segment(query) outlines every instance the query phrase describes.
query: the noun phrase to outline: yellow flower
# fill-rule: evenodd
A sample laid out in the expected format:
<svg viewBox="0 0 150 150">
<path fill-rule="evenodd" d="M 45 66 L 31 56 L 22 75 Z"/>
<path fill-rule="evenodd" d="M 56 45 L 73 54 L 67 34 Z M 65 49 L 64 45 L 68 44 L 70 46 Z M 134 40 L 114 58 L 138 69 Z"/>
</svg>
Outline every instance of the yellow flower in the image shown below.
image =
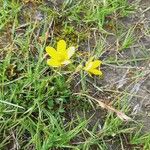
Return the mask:
<svg viewBox="0 0 150 150">
<path fill-rule="evenodd" d="M 86 71 L 91 75 L 91 74 L 98 75 L 102 75 L 102 71 L 101 71 L 97 68 L 100 67 L 101 63 L 102 65 L 102 61 L 98 60 L 96 60 L 92 61 L 92 57 L 86 64 L 84 68 L 82 69 Z"/>
<path fill-rule="evenodd" d="M 66 65 L 72 62 L 70 60 L 71 56 L 75 53 L 75 47 L 72 46 L 67 49 L 66 48 L 66 42 L 63 40 L 61 40 L 57 42 L 57 47 L 56 51 L 53 47 L 48 46 L 46 47 L 46 51 L 51 58 L 52 59 L 48 59 L 47 62 L 48 65 L 54 67 L 59 67 L 63 65 Z"/>
</svg>

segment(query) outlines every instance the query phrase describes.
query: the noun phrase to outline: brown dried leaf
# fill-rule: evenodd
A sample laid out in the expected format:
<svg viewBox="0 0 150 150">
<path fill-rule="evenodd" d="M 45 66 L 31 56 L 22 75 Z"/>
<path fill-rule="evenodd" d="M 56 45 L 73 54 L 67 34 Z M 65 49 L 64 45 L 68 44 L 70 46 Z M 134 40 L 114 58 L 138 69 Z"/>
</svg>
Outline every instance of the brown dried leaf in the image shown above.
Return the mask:
<svg viewBox="0 0 150 150">
<path fill-rule="evenodd" d="M 122 112 L 117 110 L 111 106 L 107 105 L 101 101 L 93 99 L 100 105 L 98 106 L 101 106 L 103 108 L 115 113 L 116 113 L 116 114 L 121 120 L 126 121 L 130 121 L 133 120 Z"/>
<path fill-rule="evenodd" d="M 133 119 L 127 116 L 127 115 L 122 112 L 118 110 L 117 110 L 111 106 L 108 105 L 103 102 L 92 97 L 85 94 L 82 95 L 86 96 L 91 99 L 97 102 L 99 105 L 100 106 L 103 108 L 115 113 L 116 113 L 116 114 L 121 120 L 126 121 L 130 121 Z"/>
</svg>

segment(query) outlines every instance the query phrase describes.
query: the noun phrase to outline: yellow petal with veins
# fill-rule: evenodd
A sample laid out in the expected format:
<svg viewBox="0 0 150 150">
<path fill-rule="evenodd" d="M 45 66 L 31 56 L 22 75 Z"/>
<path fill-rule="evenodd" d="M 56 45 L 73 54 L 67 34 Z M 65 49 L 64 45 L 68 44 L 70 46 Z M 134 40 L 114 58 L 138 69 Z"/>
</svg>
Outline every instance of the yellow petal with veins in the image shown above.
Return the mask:
<svg viewBox="0 0 150 150">
<path fill-rule="evenodd" d="M 99 68 L 102 63 L 102 61 L 98 60 L 92 61 L 93 59 L 92 57 L 86 64 L 84 68 L 82 69 L 86 71 L 91 75 L 91 74 L 98 75 L 102 75 L 102 73 L 98 68 L 98 66 Z"/>
<path fill-rule="evenodd" d="M 48 53 L 51 58 L 57 58 L 57 52 L 53 47 L 47 46 L 46 49 L 47 54 Z"/>
<path fill-rule="evenodd" d="M 96 75 L 102 75 L 102 72 L 99 70 L 95 69 L 91 69 L 90 71 L 89 69 L 89 73 Z"/>
<path fill-rule="evenodd" d="M 102 61 L 98 60 L 96 60 L 92 62 L 92 68 L 96 68 L 100 66 L 102 63 Z"/>
<path fill-rule="evenodd" d="M 93 64 L 92 62 L 87 62 L 85 67 L 83 69 L 87 71 L 91 69 Z"/>
<path fill-rule="evenodd" d="M 66 42 L 63 40 L 61 40 L 57 42 L 57 50 L 58 52 L 63 53 L 65 50 L 66 52 Z"/>
<path fill-rule="evenodd" d="M 61 66 L 61 62 L 58 61 L 54 59 L 48 59 L 47 62 L 48 65 L 54 67 L 60 67 Z"/>
</svg>

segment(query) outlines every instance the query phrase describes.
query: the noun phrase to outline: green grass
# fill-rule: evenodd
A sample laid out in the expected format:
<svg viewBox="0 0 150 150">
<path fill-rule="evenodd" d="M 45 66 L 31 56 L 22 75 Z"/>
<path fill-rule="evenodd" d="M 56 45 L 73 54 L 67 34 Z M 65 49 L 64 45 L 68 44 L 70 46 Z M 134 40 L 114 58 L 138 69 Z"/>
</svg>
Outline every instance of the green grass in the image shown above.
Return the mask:
<svg viewBox="0 0 150 150">
<path fill-rule="evenodd" d="M 81 0 L 77 1 L 67 0 L 61 5 L 51 2 L 34 1 L 30 4 L 17 0 L 0 0 L 0 150 L 15 148 L 13 149 L 34 149 L 38 150 L 61 149 L 66 149 L 85 150 L 96 149 L 105 150 L 109 149 L 110 143 L 114 143 L 119 149 L 123 149 L 129 144 L 134 149 L 144 148 L 146 150 L 150 149 L 150 134 L 143 134 L 140 130 L 139 124 L 135 123 L 125 123 L 118 118 L 113 114 L 102 109 L 105 114 L 100 118 L 93 119 L 94 114 L 99 107 L 87 97 L 81 96 L 84 94 L 95 96 L 102 94 L 102 99 L 112 95 L 113 106 L 117 109 L 127 113 L 130 112 L 127 98 L 139 96 L 134 93 L 129 93 L 128 87 L 120 91 L 106 87 L 101 82 L 103 78 L 90 78 L 83 71 L 72 76 L 73 71 L 80 62 L 85 63 L 91 55 L 98 59 L 102 57 L 104 66 L 112 68 L 114 67 L 123 68 L 129 64 L 136 66 L 139 62 L 146 61 L 150 58 L 146 53 L 140 57 L 133 56 L 127 59 L 121 58 L 116 55 L 111 56 L 107 55 L 107 51 L 113 49 L 119 53 L 123 51 L 127 51 L 135 43 L 134 33 L 135 27 L 127 28 L 117 23 L 118 20 L 129 15 L 135 11 L 135 6 L 128 3 L 127 0 L 106 0 L 102 1 L 96 0 Z M 59 69 L 55 69 L 48 66 L 44 57 L 45 53 L 45 46 L 50 45 L 55 46 L 58 39 L 65 39 L 69 45 L 74 45 L 79 49 L 76 53 L 75 61 L 70 66 Z M 131 73 L 134 73 L 131 79 L 133 84 L 140 78 L 146 76 L 145 72 L 140 73 L 131 69 Z M 120 45 L 112 47 L 107 43 L 107 38 L 112 35 Z M 90 123 L 95 121 L 94 125 L 89 127 Z M 125 103 L 124 108 L 121 104 L 122 100 Z M 87 115 L 93 109 L 94 113 Z M 47 33 L 50 37 L 45 37 Z"/>
</svg>

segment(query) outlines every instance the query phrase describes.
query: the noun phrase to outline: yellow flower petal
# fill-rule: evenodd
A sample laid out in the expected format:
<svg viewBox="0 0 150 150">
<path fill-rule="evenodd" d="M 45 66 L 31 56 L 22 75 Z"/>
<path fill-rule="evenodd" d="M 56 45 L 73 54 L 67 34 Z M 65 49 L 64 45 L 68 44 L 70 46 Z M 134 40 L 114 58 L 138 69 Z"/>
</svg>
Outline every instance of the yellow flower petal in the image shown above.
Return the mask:
<svg viewBox="0 0 150 150">
<path fill-rule="evenodd" d="M 61 66 L 61 62 L 58 61 L 54 59 L 48 59 L 47 62 L 48 65 L 54 67 L 60 67 Z"/>
<path fill-rule="evenodd" d="M 102 64 L 102 61 L 98 60 L 94 60 L 96 61 L 88 61 L 85 66 L 84 69 L 84 70 L 88 71 L 88 70 L 97 68 L 98 67 Z"/>
<path fill-rule="evenodd" d="M 90 64 L 94 58 L 95 57 L 90 57 L 90 59 L 86 62 L 86 66 L 88 66 L 89 62 Z"/>
<path fill-rule="evenodd" d="M 91 74 L 98 75 L 102 75 L 102 72 L 99 70 L 95 68 L 101 67 L 100 66 L 102 63 L 102 61 L 98 60 L 92 61 L 93 59 L 92 57 L 86 64 L 84 68 L 82 69 L 86 71 L 91 75 Z"/>
<path fill-rule="evenodd" d="M 102 61 L 98 60 L 96 60 L 92 62 L 92 68 L 96 68 L 100 66 L 102 63 Z"/>
<path fill-rule="evenodd" d="M 91 69 L 90 71 L 89 69 L 89 73 L 96 75 L 102 75 L 102 72 L 99 70 L 95 69 Z"/>
<path fill-rule="evenodd" d="M 48 66 L 49 65 L 55 67 L 60 67 L 62 65 L 66 65 L 72 62 L 70 60 L 71 56 L 75 53 L 75 47 L 68 47 L 70 48 L 66 49 L 66 42 L 64 40 L 60 40 L 59 42 L 58 40 L 57 47 L 56 51 L 54 48 L 53 48 L 49 46 L 46 47 L 46 51 L 51 57 L 52 58 L 47 61 Z"/>
<path fill-rule="evenodd" d="M 70 59 L 75 52 L 75 47 L 71 46 L 73 47 L 69 47 L 67 50 L 68 59 Z"/>
<path fill-rule="evenodd" d="M 46 52 L 53 58 L 57 58 L 57 52 L 53 47 L 47 46 L 46 48 Z"/>
<path fill-rule="evenodd" d="M 82 68 L 86 71 L 90 70 L 92 67 L 93 63 L 91 62 L 87 62 L 84 68 Z"/>
<path fill-rule="evenodd" d="M 61 40 L 57 42 L 57 51 L 61 53 L 65 51 L 66 51 L 66 42 L 63 40 Z"/>
<path fill-rule="evenodd" d="M 60 62 L 65 62 L 63 61 L 68 60 L 68 57 L 66 53 L 57 53 L 57 57 L 54 59 Z"/>
</svg>

